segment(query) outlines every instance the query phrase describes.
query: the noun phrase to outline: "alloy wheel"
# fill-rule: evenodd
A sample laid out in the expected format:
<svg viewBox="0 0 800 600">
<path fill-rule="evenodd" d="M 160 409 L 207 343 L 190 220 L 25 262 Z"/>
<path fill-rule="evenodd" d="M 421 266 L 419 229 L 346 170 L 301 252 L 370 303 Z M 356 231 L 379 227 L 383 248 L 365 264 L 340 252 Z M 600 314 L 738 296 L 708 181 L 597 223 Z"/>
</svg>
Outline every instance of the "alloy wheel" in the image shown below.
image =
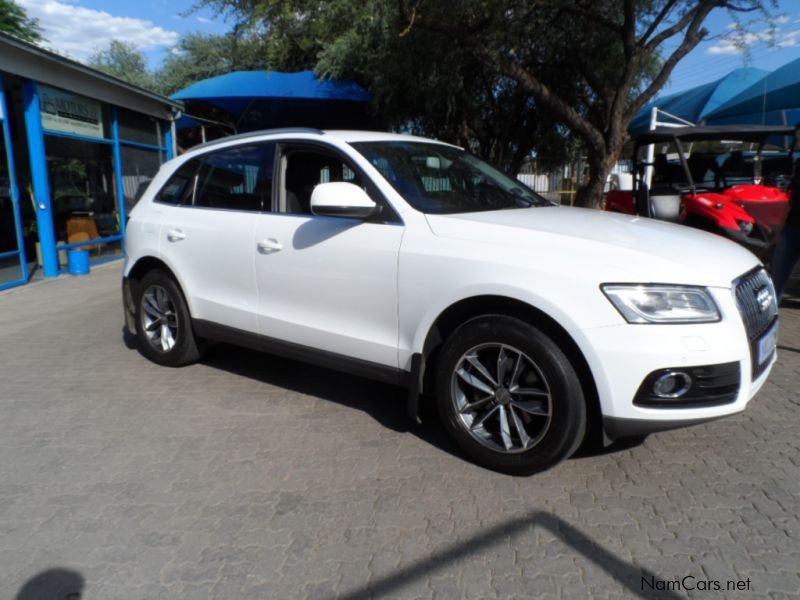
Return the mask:
<svg viewBox="0 0 800 600">
<path fill-rule="evenodd" d="M 488 343 L 476 346 L 464 353 L 456 365 L 451 378 L 451 396 L 458 422 L 474 439 L 493 450 L 504 453 L 517 453 L 529 450 L 538 444 L 548 431 L 552 418 L 552 400 L 550 388 L 541 370 L 527 354 L 507 344 Z"/>
<path fill-rule="evenodd" d="M 175 346 L 179 329 L 179 323 L 174 303 L 167 291 L 161 285 L 150 285 L 142 295 L 140 310 L 141 325 L 146 337 L 152 348 L 159 352 L 168 352 Z"/>
</svg>

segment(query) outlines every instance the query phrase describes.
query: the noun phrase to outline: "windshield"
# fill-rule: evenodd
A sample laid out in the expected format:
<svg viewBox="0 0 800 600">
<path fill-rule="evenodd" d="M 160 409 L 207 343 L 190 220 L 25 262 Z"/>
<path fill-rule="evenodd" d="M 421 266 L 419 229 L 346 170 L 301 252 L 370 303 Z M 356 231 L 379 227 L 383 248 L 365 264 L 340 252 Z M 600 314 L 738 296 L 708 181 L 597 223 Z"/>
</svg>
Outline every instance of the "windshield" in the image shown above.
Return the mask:
<svg viewBox="0 0 800 600">
<path fill-rule="evenodd" d="M 400 195 L 415 208 L 425 213 L 446 214 L 532 207 L 537 206 L 551 206 L 552 203 L 535 193 L 520 182 L 513 179 L 463 150 L 439 144 L 401 141 L 352 143 L 352 145 L 375 166 Z"/>
</svg>

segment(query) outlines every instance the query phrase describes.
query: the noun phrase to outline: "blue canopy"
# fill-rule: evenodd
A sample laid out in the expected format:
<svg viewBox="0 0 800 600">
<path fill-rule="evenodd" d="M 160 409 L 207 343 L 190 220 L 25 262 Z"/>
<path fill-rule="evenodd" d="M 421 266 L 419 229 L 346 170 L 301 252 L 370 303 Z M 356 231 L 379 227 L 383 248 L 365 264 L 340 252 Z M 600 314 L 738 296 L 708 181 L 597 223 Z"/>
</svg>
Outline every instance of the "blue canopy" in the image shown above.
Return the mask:
<svg viewBox="0 0 800 600">
<path fill-rule="evenodd" d="M 351 81 L 337 81 L 320 79 L 311 71 L 288 73 L 276 71 L 237 71 L 197 82 L 173 95 L 172 99 L 198 101 L 224 109 L 237 119 L 255 99 L 337 101 L 344 101 L 366 103 L 372 100 L 370 94 L 361 86 Z"/>
<path fill-rule="evenodd" d="M 768 71 L 756 68 L 738 68 L 718 80 L 681 92 L 659 98 L 649 104 L 638 113 L 629 126 L 629 131 L 634 138 L 650 128 L 651 110 L 655 107 L 693 123 L 699 123 L 708 119 L 710 114 L 730 99 L 768 75 Z"/>
<path fill-rule="evenodd" d="M 800 109 L 800 59 L 797 59 L 772 72 L 754 84 L 729 99 L 714 111 L 708 115 L 709 119 L 717 120 L 736 117 L 745 118 L 750 122 L 762 123 L 762 114 L 772 113 L 781 114 L 775 111 L 795 109 Z"/>
</svg>

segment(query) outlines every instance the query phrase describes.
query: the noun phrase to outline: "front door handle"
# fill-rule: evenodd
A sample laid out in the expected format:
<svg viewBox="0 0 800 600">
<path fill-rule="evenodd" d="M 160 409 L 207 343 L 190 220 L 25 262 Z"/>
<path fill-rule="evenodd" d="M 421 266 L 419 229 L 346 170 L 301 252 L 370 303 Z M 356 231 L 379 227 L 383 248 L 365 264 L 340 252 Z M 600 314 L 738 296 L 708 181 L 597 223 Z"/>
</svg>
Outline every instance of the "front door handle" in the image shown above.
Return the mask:
<svg viewBox="0 0 800 600">
<path fill-rule="evenodd" d="M 186 235 L 182 230 L 178 229 L 174 229 L 167 232 L 167 237 L 168 241 L 172 242 L 176 242 L 185 239 Z"/>
<path fill-rule="evenodd" d="M 257 246 L 259 251 L 263 253 L 271 253 L 279 251 L 283 248 L 282 244 L 273 238 L 271 238 L 258 242 Z"/>
</svg>

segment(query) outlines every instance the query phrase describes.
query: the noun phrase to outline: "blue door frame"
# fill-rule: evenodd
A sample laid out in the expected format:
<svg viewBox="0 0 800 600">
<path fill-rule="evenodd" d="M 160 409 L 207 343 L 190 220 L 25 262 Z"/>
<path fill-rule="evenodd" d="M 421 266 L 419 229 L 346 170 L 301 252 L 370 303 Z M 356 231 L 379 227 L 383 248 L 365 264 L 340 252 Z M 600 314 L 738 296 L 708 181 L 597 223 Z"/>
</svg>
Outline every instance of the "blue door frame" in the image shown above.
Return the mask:
<svg viewBox="0 0 800 600">
<path fill-rule="evenodd" d="M 17 257 L 19 261 L 22 277 L 17 280 L 0 284 L 0 290 L 23 284 L 27 282 L 29 278 L 28 266 L 25 248 L 21 216 L 19 206 L 19 191 L 17 183 L 13 151 L 8 120 L 8 113 L 4 90 L 2 75 L 0 75 L 0 122 L 7 158 L 7 166 L 9 174 L 9 190 L 11 198 L 13 215 L 15 222 L 15 227 L 17 242 L 17 250 L 8 252 L 0 253 L 2 259 Z"/>
</svg>

